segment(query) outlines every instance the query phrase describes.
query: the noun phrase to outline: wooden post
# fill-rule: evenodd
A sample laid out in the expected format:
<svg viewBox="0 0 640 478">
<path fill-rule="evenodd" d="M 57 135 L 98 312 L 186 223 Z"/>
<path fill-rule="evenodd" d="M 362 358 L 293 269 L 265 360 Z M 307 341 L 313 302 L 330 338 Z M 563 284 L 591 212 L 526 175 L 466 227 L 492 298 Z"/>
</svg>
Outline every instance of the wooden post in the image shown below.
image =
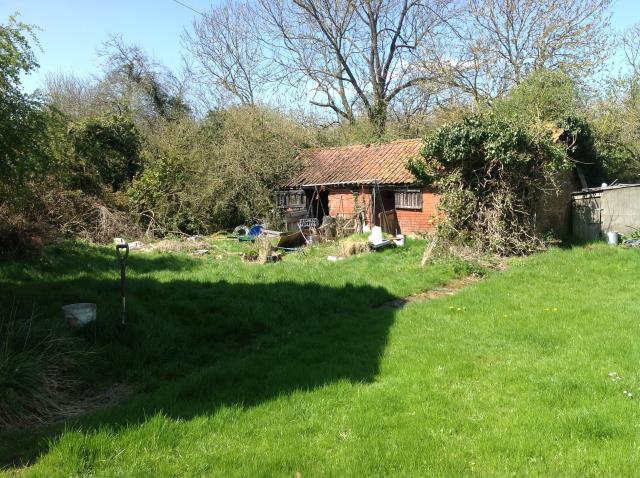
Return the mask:
<svg viewBox="0 0 640 478">
<path fill-rule="evenodd" d="M 430 260 L 434 250 L 437 243 L 437 235 L 433 235 L 431 239 L 428 243 L 423 254 L 421 262 L 421 267 L 424 267 L 429 260 Z"/>
</svg>

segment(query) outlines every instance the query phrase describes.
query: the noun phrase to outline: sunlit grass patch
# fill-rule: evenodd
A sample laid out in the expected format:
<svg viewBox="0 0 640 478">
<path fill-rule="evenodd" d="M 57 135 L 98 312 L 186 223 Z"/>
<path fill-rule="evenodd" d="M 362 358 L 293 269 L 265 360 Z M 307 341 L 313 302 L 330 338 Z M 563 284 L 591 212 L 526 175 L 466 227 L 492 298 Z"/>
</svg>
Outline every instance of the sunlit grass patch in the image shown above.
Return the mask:
<svg viewBox="0 0 640 478">
<path fill-rule="evenodd" d="M 131 266 L 131 311 L 135 325 L 126 341 L 101 343 L 106 361 L 101 380 L 124 378 L 136 386 L 136 393 L 119 405 L 44 433 L 51 443 L 13 434 L 9 451 L 28 449 L 41 454 L 34 465 L 21 471 L 26 476 L 112 475 L 147 476 L 395 476 L 632 476 L 639 463 L 638 428 L 640 304 L 636 279 L 640 263 L 637 251 L 603 247 L 554 251 L 511 262 L 506 272 L 493 274 L 450 297 L 409 303 L 401 309 L 377 308 L 386 301 L 440 285 L 465 272 L 461 264 L 445 263 L 419 268 L 420 242 L 408 248 L 356 256 L 337 262 L 328 262 L 322 250 L 263 266 L 246 264 L 236 257 L 195 259 L 187 255 L 134 257 Z M 94 280 L 80 270 L 66 271 L 58 281 L 55 270 L 33 265 L 32 280 L 15 279 L 11 267 L 3 269 L 5 284 L 14 295 L 40 297 L 53 315 L 59 295 L 95 292 L 107 318 L 117 313 L 117 286 L 102 251 L 85 250 L 83 257 L 103 279 Z M 74 264 L 83 252 L 77 251 L 59 264 Z"/>
</svg>

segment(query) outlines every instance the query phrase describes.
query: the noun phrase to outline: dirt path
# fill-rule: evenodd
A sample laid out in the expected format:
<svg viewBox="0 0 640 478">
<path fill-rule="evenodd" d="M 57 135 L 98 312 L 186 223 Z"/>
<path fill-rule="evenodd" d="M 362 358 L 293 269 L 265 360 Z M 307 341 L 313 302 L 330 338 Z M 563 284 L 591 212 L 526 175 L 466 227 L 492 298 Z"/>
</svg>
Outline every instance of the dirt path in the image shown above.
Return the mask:
<svg viewBox="0 0 640 478">
<path fill-rule="evenodd" d="M 455 295 L 458 291 L 467 286 L 480 281 L 482 277 L 476 275 L 472 275 L 463 278 L 455 279 L 447 283 L 443 286 L 401 298 L 395 299 L 384 304 L 380 307 L 394 308 L 399 309 L 410 303 L 436 299 L 445 296 L 450 296 Z"/>
</svg>

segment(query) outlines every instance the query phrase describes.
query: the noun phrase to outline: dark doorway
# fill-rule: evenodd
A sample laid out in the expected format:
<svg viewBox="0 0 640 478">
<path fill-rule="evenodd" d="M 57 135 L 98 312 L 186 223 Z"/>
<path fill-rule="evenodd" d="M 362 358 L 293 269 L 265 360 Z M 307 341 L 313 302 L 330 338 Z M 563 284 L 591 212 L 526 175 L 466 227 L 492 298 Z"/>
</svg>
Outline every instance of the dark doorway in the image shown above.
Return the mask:
<svg viewBox="0 0 640 478">
<path fill-rule="evenodd" d="M 310 208 L 309 217 L 316 217 L 321 225 L 322 221 L 325 215 L 329 215 L 329 191 L 324 188 L 316 188 L 312 193 L 311 207 Z"/>
</svg>

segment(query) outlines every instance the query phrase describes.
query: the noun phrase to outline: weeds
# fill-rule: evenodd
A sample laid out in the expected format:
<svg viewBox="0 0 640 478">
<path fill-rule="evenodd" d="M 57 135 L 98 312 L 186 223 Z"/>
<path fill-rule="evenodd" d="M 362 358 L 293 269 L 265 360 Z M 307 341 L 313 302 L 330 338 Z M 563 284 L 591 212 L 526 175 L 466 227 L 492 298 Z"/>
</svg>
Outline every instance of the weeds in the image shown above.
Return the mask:
<svg viewBox="0 0 640 478">
<path fill-rule="evenodd" d="M 86 354 L 75 339 L 57 334 L 52 330 L 38 331 L 34 326 L 34 313 L 23 319 L 18 314 L 18 310 L 14 303 L 8 312 L 0 316 L 0 429 L 21 428 L 43 423 L 59 414 L 68 404 L 81 383 L 77 377 L 76 370 L 79 360 Z"/>
</svg>

